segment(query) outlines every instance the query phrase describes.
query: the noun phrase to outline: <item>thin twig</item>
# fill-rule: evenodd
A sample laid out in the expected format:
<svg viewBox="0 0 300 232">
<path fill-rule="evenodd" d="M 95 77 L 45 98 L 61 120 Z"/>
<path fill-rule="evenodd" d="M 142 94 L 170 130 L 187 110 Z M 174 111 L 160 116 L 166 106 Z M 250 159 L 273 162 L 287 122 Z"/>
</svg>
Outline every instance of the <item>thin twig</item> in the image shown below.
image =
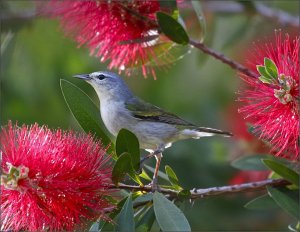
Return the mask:
<svg viewBox="0 0 300 232">
<path fill-rule="evenodd" d="M 262 191 L 265 187 L 270 186 L 276 187 L 277 186 L 285 186 L 290 184 L 289 182 L 283 179 L 268 179 L 262 181 L 246 183 L 237 185 L 233 185 L 207 188 L 203 189 L 196 189 L 190 190 L 191 196 L 190 194 L 190 199 L 195 199 L 202 198 L 200 199 L 213 196 L 230 194 L 246 192 L 255 191 Z M 112 184 L 108 188 L 115 189 L 124 189 L 134 191 L 138 191 L 151 192 L 152 190 L 151 186 L 144 186 L 128 185 L 120 183 L 118 186 Z M 171 195 L 169 196 L 177 197 L 180 191 L 170 190 L 172 189 L 161 188 L 160 191 L 161 193 Z"/>
<path fill-rule="evenodd" d="M 200 189 L 196 189 L 190 190 L 190 195 L 189 199 L 193 200 L 198 199 L 202 199 L 214 196 L 233 194 L 246 192 L 261 191 L 265 189 L 268 186 L 276 187 L 289 185 L 290 183 L 283 179 L 269 179 L 261 181 L 247 183 L 236 185 L 231 185 L 227 186 L 215 187 Z M 129 185 L 121 183 L 117 186 L 112 184 L 108 187 L 111 189 L 123 189 L 133 191 L 137 191 L 152 192 L 151 186 L 143 186 Z M 170 199 L 177 199 L 178 197 L 179 191 L 164 188 L 160 188 L 160 192 L 166 195 Z M 104 209 L 103 213 L 107 214 L 113 212 L 117 207 L 110 207 L 105 209 Z M 145 205 L 149 202 L 145 201 L 136 204 L 132 207 L 137 208 Z"/>
<path fill-rule="evenodd" d="M 38 18 L 38 15 L 33 11 L 23 11 L 25 12 L 15 13 L 9 13 L 1 12 L 0 19 L 3 23 L 11 22 L 26 21 L 31 21 Z"/>
<path fill-rule="evenodd" d="M 285 25 L 287 25 L 295 27 L 299 27 L 299 17 L 293 16 L 284 11 L 277 9 L 273 9 L 266 6 L 262 4 L 257 3 L 255 4 L 257 13 L 265 17 L 265 18 L 269 18 L 271 20 L 277 20 L 280 24 Z"/>
<path fill-rule="evenodd" d="M 214 50 L 208 47 L 202 43 L 191 40 L 189 42 L 190 46 L 191 45 L 205 53 L 209 55 L 214 57 L 214 58 L 219 60 L 228 65 L 232 68 L 250 77 L 257 79 L 258 76 L 253 72 L 244 66 L 239 63 L 232 60 L 224 55 L 224 54 L 217 52 Z"/>
<path fill-rule="evenodd" d="M 232 185 L 219 187 L 215 187 L 204 189 L 193 189 L 191 192 L 191 197 L 192 199 L 208 197 L 209 196 L 213 196 L 229 194 L 246 192 L 259 191 L 263 190 L 268 186 L 278 187 L 279 186 L 285 186 L 290 184 L 289 182 L 283 179 L 269 179 L 261 181 L 247 183 L 236 185 Z"/>
<path fill-rule="evenodd" d="M 248 13 L 252 13 L 252 11 L 257 14 L 265 18 L 273 21 L 277 21 L 280 24 L 285 26 L 286 25 L 294 27 L 299 27 L 299 17 L 295 16 L 292 15 L 282 10 L 272 8 L 260 3 L 252 1 L 253 10 L 251 7 L 251 12 Z M 218 13 L 226 13 L 230 14 L 237 13 L 247 13 L 248 9 L 242 4 L 232 1 L 204 1 L 203 4 L 204 12 L 207 11 Z"/>
</svg>

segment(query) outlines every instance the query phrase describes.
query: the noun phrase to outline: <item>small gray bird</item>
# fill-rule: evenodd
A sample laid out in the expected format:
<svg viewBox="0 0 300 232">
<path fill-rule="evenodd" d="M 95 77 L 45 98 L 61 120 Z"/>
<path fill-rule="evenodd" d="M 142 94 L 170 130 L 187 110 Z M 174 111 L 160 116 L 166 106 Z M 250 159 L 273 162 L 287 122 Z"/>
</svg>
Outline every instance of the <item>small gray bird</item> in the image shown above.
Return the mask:
<svg viewBox="0 0 300 232">
<path fill-rule="evenodd" d="M 226 132 L 215 129 L 197 126 L 175 115 L 142 100 L 133 94 L 120 76 L 114 73 L 105 71 L 100 71 L 89 74 L 83 74 L 75 75 L 74 77 L 82 79 L 88 82 L 95 90 L 100 100 L 100 111 L 102 119 L 107 129 L 113 136 L 117 136 L 118 132 L 123 128 L 132 131 L 137 137 L 140 144 L 140 148 L 144 149 L 150 152 L 149 156 L 155 156 L 157 161 L 152 183 L 153 189 L 157 188 L 157 175 L 163 151 L 177 141 L 191 138 L 198 139 L 201 137 L 217 135 L 227 136 L 232 136 L 231 132 Z"/>
</svg>

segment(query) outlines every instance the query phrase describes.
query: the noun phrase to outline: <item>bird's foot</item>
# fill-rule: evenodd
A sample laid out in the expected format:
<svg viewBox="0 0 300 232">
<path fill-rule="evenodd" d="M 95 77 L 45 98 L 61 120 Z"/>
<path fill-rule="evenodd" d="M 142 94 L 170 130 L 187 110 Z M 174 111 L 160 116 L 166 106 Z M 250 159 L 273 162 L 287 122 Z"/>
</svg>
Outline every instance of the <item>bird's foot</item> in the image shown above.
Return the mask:
<svg viewBox="0 0 300 232">
<path fill-rule="evenodd" d="M 150 187 L 151 187 L 152 192 L 158 191 L 159 193 L 160 189 L 160 188 L 158 184 L 158 178 L 153 178 L 153 179 L 150 184 L 146 185 Z"/>
</svg>

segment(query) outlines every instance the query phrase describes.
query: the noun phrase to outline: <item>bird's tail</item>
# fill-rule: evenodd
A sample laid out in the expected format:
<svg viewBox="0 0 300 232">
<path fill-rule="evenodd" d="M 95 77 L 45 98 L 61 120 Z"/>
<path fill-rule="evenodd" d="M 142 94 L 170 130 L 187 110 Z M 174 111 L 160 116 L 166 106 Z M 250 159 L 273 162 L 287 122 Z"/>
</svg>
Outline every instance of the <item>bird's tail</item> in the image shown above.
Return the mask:
<svg viewBox="0 0 300 232">
<path fill-rule="evenodd" d="M 198 139 L 201 137 L 206 137 L 211 136 L 218 135 L 226 137 L 230 137 L 234 135 L 233 134 L 229 132 L 223 131 L 217 129 L 202 127 L 194 127 L 192 128 L 184 129 L 182 132 L 183 135 L 192 138 Z"/>
<path fill-rule="evenodd" d="M 198 127 L 195 129 L 201 133 L 208 133 L 214 135 L 219 135 L 227 137 L 230 137 L 234 135 L 230 132 L 228 132 L 216 129 L 203 127 Z"/>
</svg>

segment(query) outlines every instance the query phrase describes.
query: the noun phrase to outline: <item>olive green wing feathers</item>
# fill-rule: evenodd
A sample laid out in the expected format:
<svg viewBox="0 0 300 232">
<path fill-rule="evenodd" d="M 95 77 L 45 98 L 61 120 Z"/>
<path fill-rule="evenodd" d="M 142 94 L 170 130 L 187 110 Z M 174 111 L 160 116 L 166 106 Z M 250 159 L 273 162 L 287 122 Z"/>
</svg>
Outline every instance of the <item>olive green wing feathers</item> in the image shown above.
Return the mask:
<svg viewBox="0 0 300 232">
<path fill-rule="evenodd" d="M 181 126 L 186 129 L 197 130 L 195 131 L 207 133 L 213 135 L 232 136 L 232 133 L 216 129 L 204 127 L 200 127 L 193 124 L 179 117 L 172 113 L 164 111 L 164 110 L 156 106 L 137 98 L 133 98 L 128 101 L 125 105 L 126 108 L 131 112 L 132 116 L 136 118 L 137 119 L 152 122 L 158 122 L 172 124 L 178 126 L 176 127 L 181 127 Z"/>
<path fill-rule="evenodd" d="M 125 104 L 126 108 L 130 111 L 135 118 L 142 120 L 154 122 L 168 123 L 169 124 L 197 127 L 195 125 L 187 121 L 186 121 L 179 117 L 174 114 L 165 111 L 158 107 L 144 101 L 140 99 L 134 98 L 129 101 Z"/>
</svg>

